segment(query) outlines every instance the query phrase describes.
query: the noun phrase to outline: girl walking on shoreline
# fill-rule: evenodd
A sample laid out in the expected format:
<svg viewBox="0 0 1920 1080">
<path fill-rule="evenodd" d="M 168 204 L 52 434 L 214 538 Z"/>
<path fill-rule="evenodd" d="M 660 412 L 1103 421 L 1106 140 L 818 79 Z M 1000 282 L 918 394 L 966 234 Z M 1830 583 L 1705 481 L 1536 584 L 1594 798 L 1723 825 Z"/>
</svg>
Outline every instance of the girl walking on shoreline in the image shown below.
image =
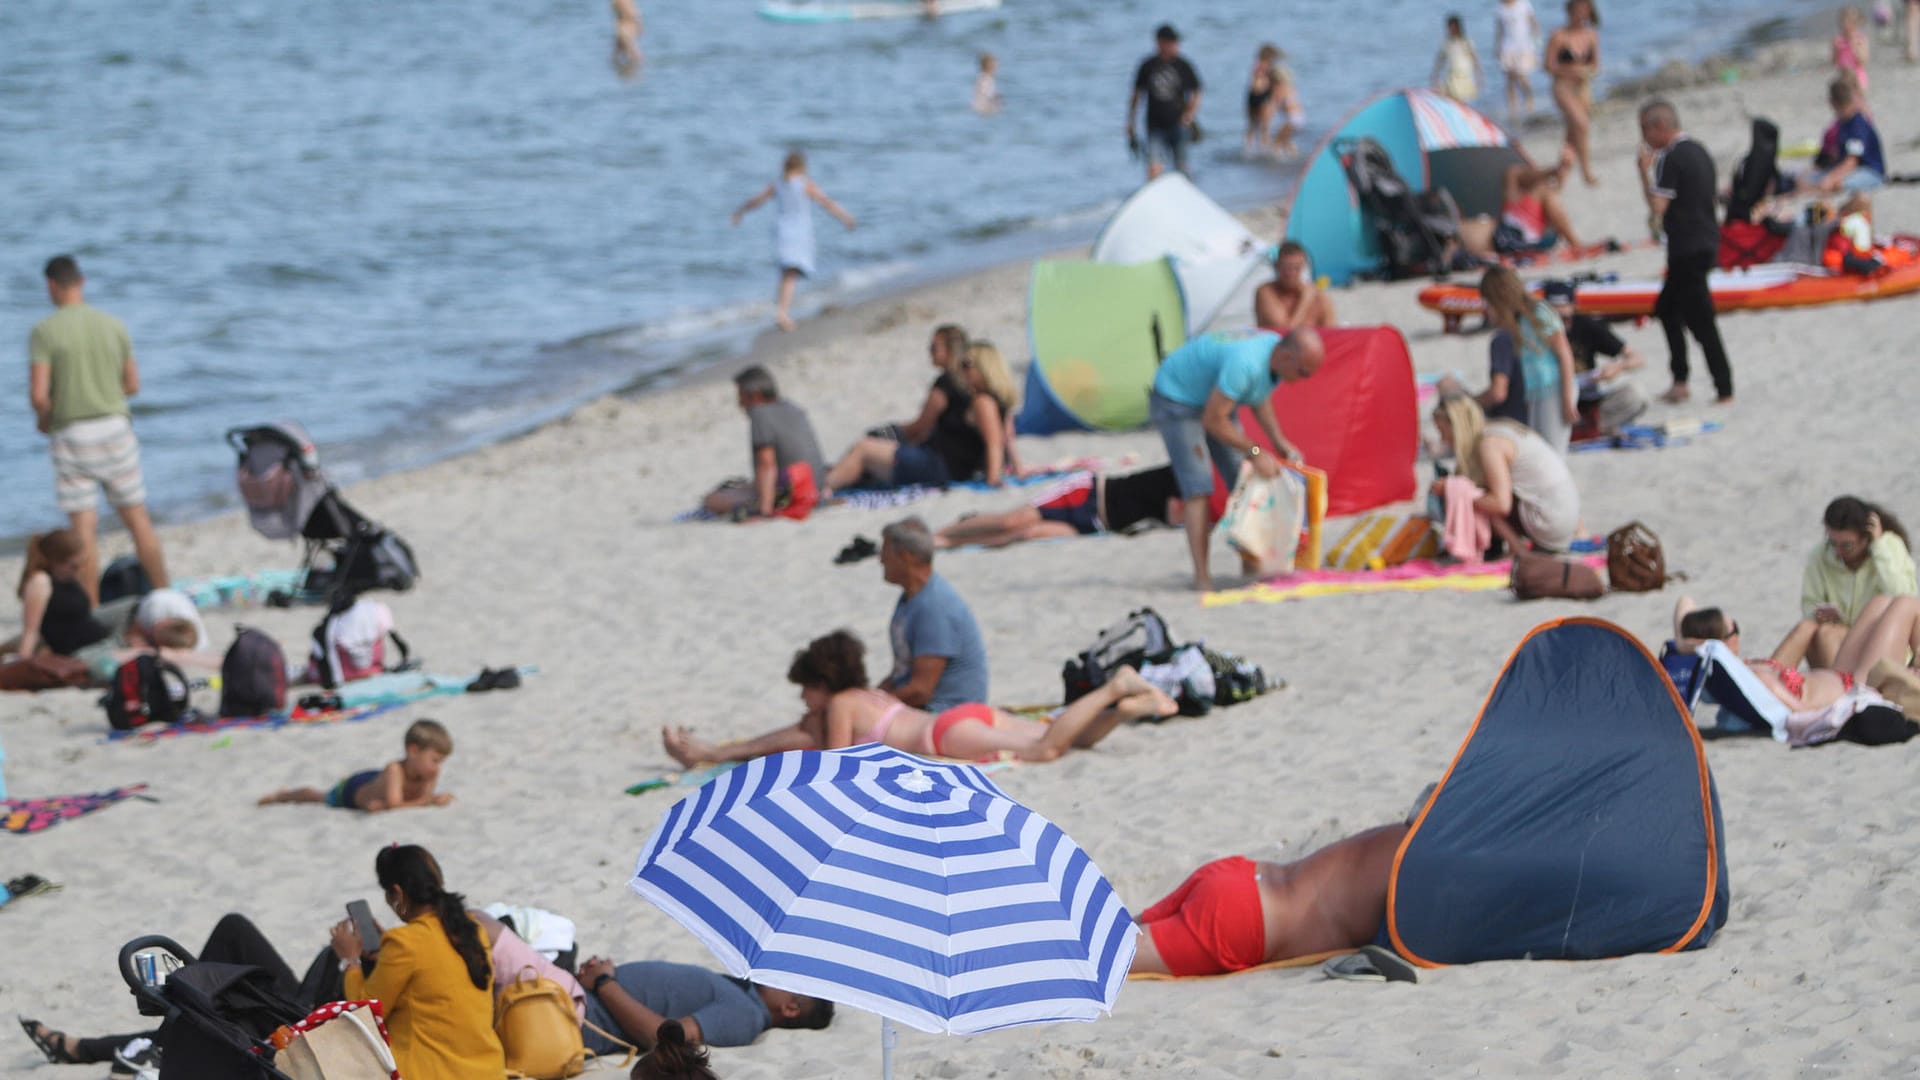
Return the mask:
<svg viewBox="0 0 1920 1080">
<path fill-rule="evenodd" d="M 822 191 L 807 175 L 805 153 L 794 149 L 785 157 L 782 176 L 740 206 L 731 217 L 732 224 L 737 227 L 745 215 L 770 200 L 776 202 L 775 238 L 776 258 L 780 273 L 777 295 L 776 323 L 782 331 L 794 328 L 790 310 L 798 278 L 814 274 L 815 243 L 810 202 L 818 204 L 850 230 L 856 228 L 857 220 Z"/>
</svg>

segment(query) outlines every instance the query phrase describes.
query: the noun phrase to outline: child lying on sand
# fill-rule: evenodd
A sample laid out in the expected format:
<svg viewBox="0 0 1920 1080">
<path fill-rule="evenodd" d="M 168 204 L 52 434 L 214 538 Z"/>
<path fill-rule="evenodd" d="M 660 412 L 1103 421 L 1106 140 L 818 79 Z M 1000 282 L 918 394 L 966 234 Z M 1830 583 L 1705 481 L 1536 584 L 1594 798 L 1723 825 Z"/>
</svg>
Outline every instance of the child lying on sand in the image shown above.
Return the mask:
<svg viewBox="0 0 1920 1080">
<path fill-rule="evenodd" d="M 1023 761 L 1052 761 L 1070 749 L 1092 747 L 1123 722 L 1178 713 L 1178 704 L 1127 667 L 1118 668 L 1105 685 L 1068 705 L 1046 724 L 981 704 L 962 704 L 936 715 L 908 706 L 882 691 L 870 689 L 864 664 L 864 645 L 844 629 L 817 639 L 796 655 L 787 677 L 798 686 L 808 711 L 798 723 L 745 742 L 716 745 L 697 739 L 687 727 L 662 729 L 666 751 L 684 766 L 744 760 L 799 749 L 836 749 L 875 741 L 920 755 L 975 760 L 1006 754 Z"/>
<path fill-rule="evenodd" d="M 260 798 L 258 805 L 281 803 L 323 803 L 331 807 L 374 812 L 411 807 L 444 806 L 453 801 L 453 794 L 434 791 L 443 761 L 453 752 L 453 741 L 444 726 L 429 718 L 412 723 L 404 737 L 404 758 L 388 763 L 383 769 L 355 772 L 326 791 L 311 787 L 285 789 Z"/>
</svg>

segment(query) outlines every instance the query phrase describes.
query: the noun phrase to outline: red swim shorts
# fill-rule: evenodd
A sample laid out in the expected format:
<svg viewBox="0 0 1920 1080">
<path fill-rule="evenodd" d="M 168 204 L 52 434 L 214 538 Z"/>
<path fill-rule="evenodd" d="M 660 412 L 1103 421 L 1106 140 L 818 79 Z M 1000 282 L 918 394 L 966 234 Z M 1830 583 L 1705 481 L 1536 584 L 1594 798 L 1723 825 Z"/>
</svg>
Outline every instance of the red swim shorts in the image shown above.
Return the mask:
<svg viewBox="0 0 1920 1080">
<path fill-rule="evenodd" d="M 1223 858 L 1200 867 L 1171 894 L 1142 913 L 1140 920 L 1171 974 L 1181 976 L 1220 974 L 1256 966 L 1265 960 L 1266 941 L 1265 924 L 1255 863 L 1243 856 Z"/>
</svg>

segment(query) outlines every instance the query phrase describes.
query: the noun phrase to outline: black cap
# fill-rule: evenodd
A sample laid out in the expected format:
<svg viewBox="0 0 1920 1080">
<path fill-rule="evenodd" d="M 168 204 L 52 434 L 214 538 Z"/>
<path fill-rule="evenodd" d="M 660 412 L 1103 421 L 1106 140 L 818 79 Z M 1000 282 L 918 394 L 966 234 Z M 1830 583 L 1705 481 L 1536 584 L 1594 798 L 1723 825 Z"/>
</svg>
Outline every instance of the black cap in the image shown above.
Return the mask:
<svg viewBox="0 0 1920 1080">
<path fill-rule="evenodd" d="M 1561 280 L 1547 281 L 1543 287 L 1543 298 L 1550 304 L 1556 305 L 1571 304 L 1575 302 L 1576 292 L 1575 286 L 1572 282 Z"/>
<path fill-rule="evenodd" d="M 1156 31 L 1155 35 L 1156 41 L 1179 41 L 1181 36 L 1171 24 L 1161 24 Z"/>
</svg>

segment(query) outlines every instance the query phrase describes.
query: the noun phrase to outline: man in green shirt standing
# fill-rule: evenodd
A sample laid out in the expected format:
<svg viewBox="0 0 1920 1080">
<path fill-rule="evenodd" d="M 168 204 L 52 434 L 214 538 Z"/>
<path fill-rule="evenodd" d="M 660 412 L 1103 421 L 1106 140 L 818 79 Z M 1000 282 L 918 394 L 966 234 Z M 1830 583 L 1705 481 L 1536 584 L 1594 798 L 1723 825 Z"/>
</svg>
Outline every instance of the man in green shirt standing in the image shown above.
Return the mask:
<svg viewBox="0 0 1920 1080">
<path fill-rule="evenodd" d="M 85 544 L 85 563 L 80 582 L 97 604 L 100 560 L 96 540 L 98 491 L 103 490 L 131 536 L 138 557 L 154 588 L 168 585 L 163 553 L 146 508 L 138 442 L 131 427 L 127 399 L 139 391 L 139 373 L 123 322 L 84 303 L 84 278 L 71 255 L 52 258 L 44 267 L 48 293 L 57 311 L 34 327 L 29 339 L 30 397 L 40 431 L 49 436 L 58 503 Z"/>
</svg>

